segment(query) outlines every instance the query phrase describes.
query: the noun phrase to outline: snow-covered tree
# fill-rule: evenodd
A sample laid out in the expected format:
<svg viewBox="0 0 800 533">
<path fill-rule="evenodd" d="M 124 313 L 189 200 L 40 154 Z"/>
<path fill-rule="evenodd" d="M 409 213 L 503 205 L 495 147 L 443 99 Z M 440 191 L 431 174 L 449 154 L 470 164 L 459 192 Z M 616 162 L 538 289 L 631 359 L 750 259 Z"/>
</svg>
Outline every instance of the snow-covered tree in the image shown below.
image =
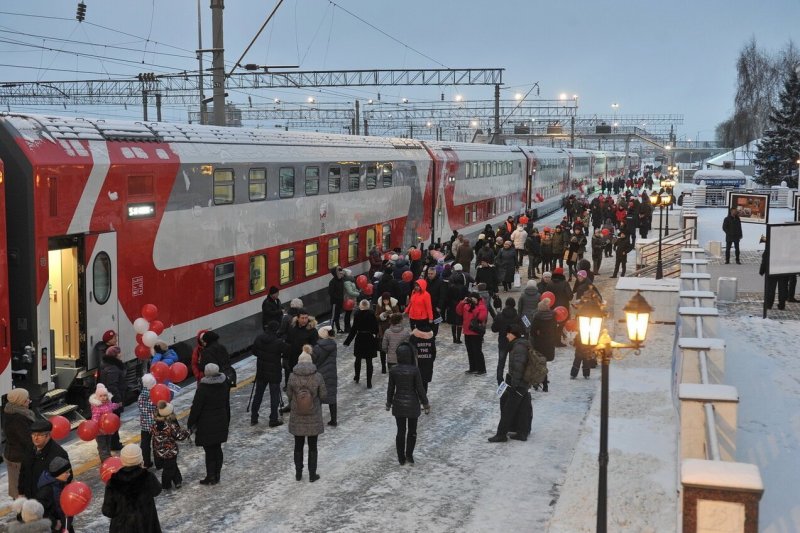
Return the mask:
<svg viewBox="0 0 800 533">
<path fill-rule="evenodd" d="M 789 71 L 782 91 L 780 92 L 777 105 L 773 107 L 769 117 L 769 128 L 764 134 L 759 144 L 754 162 L 760 169 L 760 173 L 756 180 L 759 184 L 768 185 L 779 185 L 782 181 L 786 181 L 790 187 L 798 187 L 798 160 L 800 160 L 800 78 L 795 68 Z"/>
</svg>

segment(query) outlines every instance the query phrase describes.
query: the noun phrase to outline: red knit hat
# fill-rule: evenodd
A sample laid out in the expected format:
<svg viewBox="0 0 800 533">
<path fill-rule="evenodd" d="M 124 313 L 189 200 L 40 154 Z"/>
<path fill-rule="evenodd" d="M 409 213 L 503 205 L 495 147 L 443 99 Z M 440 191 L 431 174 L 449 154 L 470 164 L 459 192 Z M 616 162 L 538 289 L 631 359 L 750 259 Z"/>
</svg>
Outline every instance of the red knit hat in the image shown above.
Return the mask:
<svg viewBox="0 0 800 533">
<path fill-rule="evenodd" d="M 564 272 L 562 267 L 557 267 L 553 270 L 553 274 L 556 275 L 563 275 Z"/>
<path fill-rule="evenodd" d="M 115 335 L 116 337 L 116 332 L 113 330 L 108 330 L 103 334 L 102 338 L 103 342 L 108 343 Z"/>
</svg>

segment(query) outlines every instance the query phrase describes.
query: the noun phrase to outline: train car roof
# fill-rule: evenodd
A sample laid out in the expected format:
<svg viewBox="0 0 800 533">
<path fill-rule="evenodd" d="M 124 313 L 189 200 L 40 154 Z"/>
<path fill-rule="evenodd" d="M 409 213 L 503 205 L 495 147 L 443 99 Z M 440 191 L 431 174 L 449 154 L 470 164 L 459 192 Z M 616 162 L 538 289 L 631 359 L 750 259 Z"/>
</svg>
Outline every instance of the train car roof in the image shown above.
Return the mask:
<svg viewBox="0 0 800 533">
<path fill-rule="evenodd" d="M 444 141 L 426 141 L 423 143 L 430 148 L 436 150 L 446 150 L 448 149 L 461 152 L 471 151 L 474 152 L 499 152 L 503 153 L 516 152 L 520 152 L 519 147 L 514 146 L 479 143 L 448 142 Z"/>
</svg>

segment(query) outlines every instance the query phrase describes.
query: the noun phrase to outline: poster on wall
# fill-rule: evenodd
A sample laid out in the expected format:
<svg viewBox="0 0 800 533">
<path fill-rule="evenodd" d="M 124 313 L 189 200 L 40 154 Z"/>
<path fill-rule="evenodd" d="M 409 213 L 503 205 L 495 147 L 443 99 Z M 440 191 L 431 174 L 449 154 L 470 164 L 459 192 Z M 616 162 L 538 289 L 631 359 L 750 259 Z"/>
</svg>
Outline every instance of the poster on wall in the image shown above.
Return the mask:
<svg viewBox="0 0 800 533">
<path fill-rule="evenodd" d="M 728 205 L 729 209 L 734 208 L 738 209 L 741 222 L 748 223 L 767 224 L 769 212 L 769 194 L 765 194 L 748 192 L 739 192 L 729 191 L 728 196 Z"/>
<path fill-rule="evenodd" d="M 767 244 L 765 252 L 765 266 L 764 287 L 765 299 L 763 311 L 763 318 L 767 317 L 767 303 L 766 299 L 767 287 L 771 276 L 800 274 L 800 264 L 797 260 L 796 250 L 800 247 L 800 223 L 768 224 L 766 238 Z"/>
</svg>

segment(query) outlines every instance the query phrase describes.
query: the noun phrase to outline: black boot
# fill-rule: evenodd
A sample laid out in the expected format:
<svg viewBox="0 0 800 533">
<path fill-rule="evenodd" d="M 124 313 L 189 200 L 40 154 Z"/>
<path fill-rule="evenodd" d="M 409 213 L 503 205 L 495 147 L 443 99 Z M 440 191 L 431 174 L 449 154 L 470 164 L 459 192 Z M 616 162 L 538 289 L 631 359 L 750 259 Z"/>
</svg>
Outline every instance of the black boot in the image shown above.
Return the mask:
<svg viewBox="0 0 800 533">
<path fill-rule="evenodd" d="M 204 479 L 200 480 L 200 484 L 207 485 L 211 485 L 215 484 L 216 463 L 212 460 L 206 454 L 206 476 Z"/>
<path fill-rule="evenodd" d="M 329 404 L 330 415 L 331 419 L 328 423 L 329 426 L 337 426 L 337 404 Z"/>
<path fill-rule="evenodd" d="M 318 453 L 316 449 L 309 448 L 308 457 L 309 476 L 310 482 L 314 482 L 321 477 L 317 474 L 317 457 Z"/>
<path fill-rule="evenodd" d="M 299 451 L 295 449 L 294 456 L 294 460 L 296 471 L 296 480 L 299 481 L 302 479 L 303 465 L 303 452 L 301 448 Z"/>
<path fill-rule="evenodd" d="M 406 465 L 405 444 L 405 438 L 401 435 L 396 435 L 396 448 L 398 459 L 400 465 Z"/>
<path fill-rule="evenodd" d="M 415 444 L 417 439 L 416 434 L 412 434 L 408 433 L 406 440 L 406 450 L 405 448 L 406 461 L 410 464 L 414 465 L 413 451 L 414 453 Z"/>
<path fill-rule="evenodd" d="M 381 371 L 382 375 L 387 373 L 386 360 L 386 352 L 382 351 L 380 351 Z"/>
<path fill-rule="evenodd" d="M 367 388 L 370 389 L 372 388 L 372 371 L 368 369 L 367 372 Z"/>
</svg>

